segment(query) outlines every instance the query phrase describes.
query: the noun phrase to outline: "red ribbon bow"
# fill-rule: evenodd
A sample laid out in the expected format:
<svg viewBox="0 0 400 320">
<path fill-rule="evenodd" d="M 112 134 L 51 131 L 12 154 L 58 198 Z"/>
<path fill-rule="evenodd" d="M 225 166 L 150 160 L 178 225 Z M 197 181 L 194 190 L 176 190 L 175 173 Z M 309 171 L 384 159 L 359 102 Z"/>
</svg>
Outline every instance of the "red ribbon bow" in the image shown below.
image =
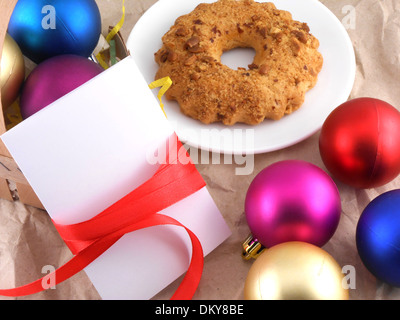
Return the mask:
<svg viewBox="0 0 400 320">
<path fill-rule="evenodd" d="M 72 259 L 58 269 L 54 271 L 55 281 L 58 284 L 74 275 L 83 269 L 108 249 L 124 235 L 135 230 L 161 225 L 176 225 L 184 228 L 189 235 L 192 243 L 192 255 L 189 267 L 183 280 L 171 299 L 180 300 L 192 298 L 196 290 L 200 280 L 203 268 L 203 253 L 201 244 L 196 235 L 178 221 L 168 216 L 157 213 L 183 199 L 204 187 L 205 183 L 193 163 L 189 161 L 179 161 L 183 155 L 186 160 L 190 158 L 175 134 L 172 147 L 168 148 L 166 164 L 161 165 L 155 174 L 147 181 L 120 200 L 89 220 L 71 225 L 60 225 L 55 223 L 56 228 L 74 255 Z M 9 289 L 0 289 L 0 295 L 7 296 L 21 296 L 33 294 L 44 290 L 41 278 L 29 284 L 20 287 Z M 170 153 L 171 149 L 178 152 Z"/>
</svg>

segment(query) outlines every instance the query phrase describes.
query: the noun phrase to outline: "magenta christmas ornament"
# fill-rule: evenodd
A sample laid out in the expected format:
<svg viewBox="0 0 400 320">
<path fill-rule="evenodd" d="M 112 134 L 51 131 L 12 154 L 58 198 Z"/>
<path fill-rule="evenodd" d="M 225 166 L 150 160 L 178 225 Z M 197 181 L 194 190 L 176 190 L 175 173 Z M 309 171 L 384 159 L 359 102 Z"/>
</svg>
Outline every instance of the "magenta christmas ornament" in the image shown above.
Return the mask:
<svg viewBox="0 0 400 320">
<path fill-rule="evenodd" d="M 100 73 L 104 70 L 101 66 L 86 58 L 74 55 L 62 55 L 48 59 L 37 66 L 28 77 L 24 85 L 21 96 L 20 104 L 22 117 L 25 119 L 48 105 L 86 82 Z"/>
<path fill-rule="evenodd" d="M 297 160 L 287 160 L 275 163 L 262 170 L 254 179 L 250 185 L 246 195 L 245 204 L 245 212 L 247 221 L 252 234 L 244 243 L 244 258 L 256 257 L 260 252 L 262 248 L 268 248 L 280 243 L 290 241 L 302 241 L 321 247 L 333 236 L 339 223 L 341 212 L 341 202 L 339 192 L 336 185 L 328 174 L 318 167 L 308 162 Z"/>
</svg>

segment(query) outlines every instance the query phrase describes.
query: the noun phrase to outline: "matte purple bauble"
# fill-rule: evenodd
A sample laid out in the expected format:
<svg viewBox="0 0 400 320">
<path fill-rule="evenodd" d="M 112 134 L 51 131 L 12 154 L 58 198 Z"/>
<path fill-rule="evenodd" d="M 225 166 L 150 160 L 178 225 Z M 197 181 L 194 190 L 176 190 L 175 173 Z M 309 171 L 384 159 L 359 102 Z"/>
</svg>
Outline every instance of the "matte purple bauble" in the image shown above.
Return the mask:
<svg viewBox="0 0 400 320">
<path fill-rule="evenodd" d="M 250 185 L 245 199 L 245 211 L 248 224 L 253 236 L 265 247 L 271 247 L 282 242 L 293 241 L 301 241 L 310 243 L 321 247 L 333 236 L 339 223 L 341 212 L 341 203 L 339 191 L 330 176 L 318 167 L 308 162 L 296 160 L 287 160 L 274 163 L 263 170 L 256 176 Z"/>
<path fill-rule="evenodd" d="M 83 84 L 100 73 L 104 70 L 101 66 L 86 58 L 75 55 L 61 55 L 46 60 L 37 66 L 28 77 L 22 90 L 20 104 L 22 117 L 25 119 L 65 95 Z"/>
</svg>

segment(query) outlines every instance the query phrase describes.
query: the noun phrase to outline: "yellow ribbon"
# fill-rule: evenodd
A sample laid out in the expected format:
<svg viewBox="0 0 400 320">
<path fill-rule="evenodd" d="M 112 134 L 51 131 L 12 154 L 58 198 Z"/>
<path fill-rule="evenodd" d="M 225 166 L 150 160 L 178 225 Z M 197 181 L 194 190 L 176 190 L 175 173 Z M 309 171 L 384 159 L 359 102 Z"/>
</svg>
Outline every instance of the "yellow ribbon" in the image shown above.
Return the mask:
<svg viewBox="0 0 400 320">
<path fill-rule="evenodd" d="M 106 41 L 109 43 L 113 37 L 117 34 L 122 27 L 124 23 L 125 19 L 125 0 L 123 0 L 122 9 L 122 16 L 120 20 L 117 24 L 106 37 Z"/>
<path fill-rule="evenodd" d="M 164 106 L 162 102 L 162 97 L 172 84 L 172 80 L 168 77 L 164 77 L 153 82 L 149 84 L 149 88 L 152 89 L 159 87 L 161 87 L 157 96 L 160 102 L 160 106 L 165 116 L 167 117 L 164 110 Z M 120 20 L 114 28 L 110 32 L 106 37 L 106 41 L 111 45 L 113 43 L 110 43 L 114 37 L 119 31 L 122 27 L 124 23 L 125 19 L 125 0 L 123 0 L 122 7 L 122 16 Z M 108 65 L 105 61 L 101 52 L 96 55 L 96 57 L 99 63 L 104 69 L 108 69 Z M 109 50 L 113 50 L 116 48 L 112 48 Z"/>
<path fill-rule="evenodd" d="M 107 63 L 106 63 L 104 58 L 101 52 L 99 52 L 96 56 L 96 58 L 98 62 L 104 69 L 108 69 L 109 67 Z"/>
<path fill-rule="evenodd" d="M 149 84 L 149 88 L 152 89 L 159 87 L 161 87 L 157 96 L 160 102 L 160 106 L 166 117 L 168 117 L 167 116 L 164 110 L 164 106 L 162 102 L 162 97 L 172 84 L 172 81 L 169 76 L 162 78 L 155 81 Z"/>
<path fill-rule="evenodd" d="M 110 42 L 117 33 L 119 32 L 123 25 L 125 20 L 125 0 L 123 0 L 122 3 L 122 16 L 120 20 L 116 25 L 109 33 L 106 38 L 107 43 L 111 44 L 110 43 Z M 99 52 L 96 56 L 96 58 L 101 66 L 105 69 L 108 69 L 109 66 L 108 65 L 105 61 L 105 60 L 101 52 Z"/>
</svg>

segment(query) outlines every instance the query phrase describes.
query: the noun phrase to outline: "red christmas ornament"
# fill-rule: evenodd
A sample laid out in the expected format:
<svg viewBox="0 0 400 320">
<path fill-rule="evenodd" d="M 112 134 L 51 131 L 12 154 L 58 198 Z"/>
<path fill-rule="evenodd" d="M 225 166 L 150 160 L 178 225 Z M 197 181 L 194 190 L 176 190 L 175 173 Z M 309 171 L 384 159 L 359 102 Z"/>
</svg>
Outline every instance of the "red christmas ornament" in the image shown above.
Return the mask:
<svg viewBox="0 0 400 320">
<path fill-rule="evenodd" d="M 322 127 L 319 142 L 320 154 L 327 169 L 338 179 L 351 186 L 359 188 L 371 188 L 381 186 L 395 179 L 400 172 L 400 112 L 390 104 L 374 98 L 359 98 L 345 102 L 334 110 L 327 118 Z"/>
</svg>

